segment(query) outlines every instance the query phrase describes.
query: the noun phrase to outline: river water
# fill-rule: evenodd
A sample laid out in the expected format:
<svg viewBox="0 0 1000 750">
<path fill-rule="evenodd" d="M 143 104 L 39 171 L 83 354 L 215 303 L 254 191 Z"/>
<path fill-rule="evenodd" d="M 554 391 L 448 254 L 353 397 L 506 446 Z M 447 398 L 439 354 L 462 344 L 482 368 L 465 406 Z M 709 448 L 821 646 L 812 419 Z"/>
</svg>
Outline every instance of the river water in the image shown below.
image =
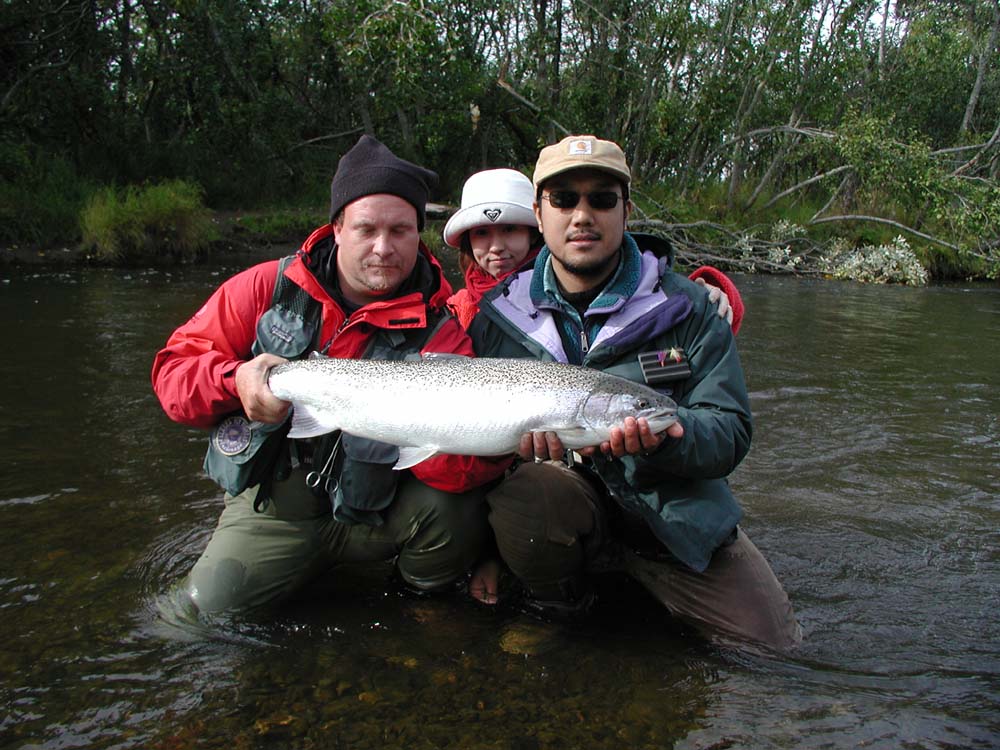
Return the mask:
<svg viewBox="0 0 1000 750">
<path fill-rule="evenodd" d="M 387 585 L 385 566 L 344 567 L 281 611 L 227 622 L 207 634 L 159 616 L 157 602 L 196 560 L 221 510 L 219 493 L 200 471 L 205 435 L 167 421 L 151 391 L 148 374 L 153 353 L 236 265 L 212 265 L 168 270 L 43 272 L 0 269 L 0 314 L 9 354 L 0 362 L 0 706 L 0 747 L 5 748 L 662 748 L 994 748 L 1000 736 L 1000 288 L 978 284 L 914 289 L 759 276 L 736 276 L 749 310 L 739 338 L 757 422 L 753 451 L 731 480 L 747 512 L 744 527 L 769 559 L 797 609 L 806 640 L 794 656 L 778 659 L 712 648 L 676 624 L 629 582 L 602 581 L 600 609 L 586 627 L 537 629 L 516 612 L 485 610 L 461 599 L 403 599 Z"/>
</svg>

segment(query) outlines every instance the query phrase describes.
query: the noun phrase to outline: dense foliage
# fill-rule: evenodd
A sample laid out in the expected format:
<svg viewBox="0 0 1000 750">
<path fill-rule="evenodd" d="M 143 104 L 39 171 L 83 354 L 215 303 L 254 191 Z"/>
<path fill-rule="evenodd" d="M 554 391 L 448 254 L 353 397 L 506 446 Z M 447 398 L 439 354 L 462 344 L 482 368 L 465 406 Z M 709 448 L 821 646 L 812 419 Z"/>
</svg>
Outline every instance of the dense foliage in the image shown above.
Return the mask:
<svg viewBox="0 0 1000 750">
<path fill-rule="evenodd" d="M 110 187 L 97 191 L 90 197 L 81 214 L 80 221 L 84 243 L 93 249 L 96 258 L 103 261 L 115 261 L 158 256 L 180 261 L 191 260 L 214 239 L 217 233 L 209 215 L 204 207 L 200 187 L 181 180 L 171 180 L 158 184 L 148 184 L 140 188 L 132 186 L 122 189 Z"/>
<path fill-rule="evenodd" d="M 214 208 L 313 202 L 321 206 L 337 158 L 363 132 L 375 133 L 401 155 L 436 168 L 443 177 L 438 200 L 456 200 L 464 177 L 480 168 L 507 165 L 528 169 L 539 147 L 567 132 L 592 132 L 622 142 L 636 173 L 639 214 L 675 239 L 682 251 L 736 258 L 734 232 L 754 261 L 776 256 L 763 228 L 785 219 L 805 229 L 786 257 L 802 270 L 811 253 L 839 236 L 859 246 L 891 246 L 901 233 L 928 267 L 996 276 L 1000 254 L 1000 0 L 584 0 L 421 0 L 176 0 L 7 0 L 0 9 L 0 241 L 78 236 L 76 213 L 98 185 L 126 186 L 180 177 L 198 183 Z"/>
</svg>

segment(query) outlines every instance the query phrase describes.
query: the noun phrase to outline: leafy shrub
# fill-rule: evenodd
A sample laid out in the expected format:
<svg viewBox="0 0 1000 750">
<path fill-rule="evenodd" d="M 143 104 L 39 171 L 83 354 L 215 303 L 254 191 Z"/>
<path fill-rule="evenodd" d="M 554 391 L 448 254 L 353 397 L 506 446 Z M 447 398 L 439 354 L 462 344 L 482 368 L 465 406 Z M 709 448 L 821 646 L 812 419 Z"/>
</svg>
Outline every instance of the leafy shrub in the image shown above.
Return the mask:
<svg viewBox="0 0 1000 750">
<path fill-rule="evenodd" d="M 904 237 L 898 235 L 891 243 L 875 246 L 866 246 L 854 248 L 843 242 L 835 242 L 830 253 L 821 259 L 820 264 L 822 270 L 835 278 L 852 280 L 871 283 L 898 283 L 917 286 L 925 285 L 928 280 L 928 274 L 912 250 Z"/>
<path fill-rule="evenodd" d="M 93 247 L 96 259 L 104 261 L 148 260 L 153 259 L 190 260 L 198 256 L 218 234 L 203 203 L 203 192 L 197 184 L 180 180 L 141 187 L 130 186 L 122 190 L 108 187 L 96 192 L 87 203 L 79 218 L 84 244 Z"/>
<path fill-rule="evenodd" d="M 23 144 L 5 140 L 0 142 L 0 242 L 8 243 L 29 242 L 36 243 L 69 242 L 78 238 L 77 217 L 85 195 L 91 189 L 67 161 L 56 155 L 46 154 Z"/>
<path fill-rule="evenodd" d="M 267 241 L 297 241 L 305 238 L 312 231 L 327 221 L 328 217 L 322 210 L 314 211 L 287 209 L 281 209 L 240 216 L 236 223 L 240 230 L 249 233 L 252 237 Z"/>
</svg>

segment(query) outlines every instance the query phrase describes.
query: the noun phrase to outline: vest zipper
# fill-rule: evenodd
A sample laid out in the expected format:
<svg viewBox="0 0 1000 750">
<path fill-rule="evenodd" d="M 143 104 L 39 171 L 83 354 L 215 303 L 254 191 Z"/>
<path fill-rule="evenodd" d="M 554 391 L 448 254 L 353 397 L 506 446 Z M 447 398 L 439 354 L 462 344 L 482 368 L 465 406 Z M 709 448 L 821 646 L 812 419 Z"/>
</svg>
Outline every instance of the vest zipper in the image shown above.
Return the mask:
<svg viewBox="0 0 1000 750">
<path fill-rule="evenodd" d="M 586 355 L 589 351 L 590 345 L 585 331 L 582 327 L 580 333 L 580 340 L 581 354 Z"/>
<path fill-rule="evenodd" d="M 350 323 L 350 316 L 346 316 L 344 320 L 338 327 L 330 338 L 322 348 L 320 352 L 324 355 L 327 355 L 329 350 L 336 339 L 340 334 Z"/>
</svg>

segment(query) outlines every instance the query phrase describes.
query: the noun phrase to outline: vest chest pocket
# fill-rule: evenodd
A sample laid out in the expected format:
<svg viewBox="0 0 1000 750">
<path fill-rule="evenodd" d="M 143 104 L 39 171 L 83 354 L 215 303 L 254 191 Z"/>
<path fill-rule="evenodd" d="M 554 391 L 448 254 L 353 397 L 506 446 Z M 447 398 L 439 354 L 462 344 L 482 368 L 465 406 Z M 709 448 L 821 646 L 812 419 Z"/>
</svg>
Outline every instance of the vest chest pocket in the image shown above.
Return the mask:
<svg viewBox="0 0 1000 750">
<path fill-rule="evenodd" d="M 254 356 L 268 352 L 287 359 L 295 359 L 305 353 L 315 339 L 317 332 L 317 322 L 305 317 L 297 311 L 276 305 L 265 312 L 259 319 L 257 325 L 257 336 L 252 349 Z"/>
<path fill-rule="evenodd" d="M 678 381 L 687 379 L 692 373 L 689 361 L 682 348 L 672 347 L 668 349 L 639 353 L 637 358 L 643 379 L 649 386 L 660 389 L 669 384 L 674 384 Z"/>
</svg>

